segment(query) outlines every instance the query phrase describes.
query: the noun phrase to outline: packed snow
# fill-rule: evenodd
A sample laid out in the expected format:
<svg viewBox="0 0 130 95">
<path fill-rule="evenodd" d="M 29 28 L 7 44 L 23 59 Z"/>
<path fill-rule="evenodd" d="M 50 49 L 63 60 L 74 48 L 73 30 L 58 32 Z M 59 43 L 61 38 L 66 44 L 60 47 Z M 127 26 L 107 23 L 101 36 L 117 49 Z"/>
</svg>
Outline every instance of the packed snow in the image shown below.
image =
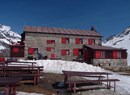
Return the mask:
<svg viewBox="0 0 130 95">
<path fill-rule="evenodd" d="M 37 62 L 37 66 L 44 66 L 44 73 L 55 73 L 62 74 L 62 70 L 78 71 L 93 72 L 109 72 L 113 74 L 114 75 L 109 76 L 112 78 L 115 78 L 120 80 L 120 81 L 116 83 L 116 92 L 123 95 L 126 94 L 124 95 L 129 95 L 130 93 L 130 76 L 119 75 L 119 74 L 109 71 L 103 69 L 97 66 L 94 66 L 84 63 L 75 62 L 69 61 L 53 60 L 38 60 L 34 62 Z M 17 92 L 17 95 L 28 95 L 27 93 L 23 92 L 21 93 L 23 94 L 19 94 L 22 92 Z M 44 95 L 42 94 L 35 94 L 37 93 L 33 94 L 35 93 L 29 95 Z M 23 61 L 25 60 L 20 60 Z"/>
<path fill-rule="evenodd" d="M 128 65 L 130 65 L 130 27 L 126 28 L 128 29 L 124 29 L 126 30 L 121 33 L 113 37 L 113 38 L 106 42 L 103 42 L 102 45 L 107 46 L 109 46 L 119 48 L 127 49 L 128 56 L 127 59 Z"/>
</svg>

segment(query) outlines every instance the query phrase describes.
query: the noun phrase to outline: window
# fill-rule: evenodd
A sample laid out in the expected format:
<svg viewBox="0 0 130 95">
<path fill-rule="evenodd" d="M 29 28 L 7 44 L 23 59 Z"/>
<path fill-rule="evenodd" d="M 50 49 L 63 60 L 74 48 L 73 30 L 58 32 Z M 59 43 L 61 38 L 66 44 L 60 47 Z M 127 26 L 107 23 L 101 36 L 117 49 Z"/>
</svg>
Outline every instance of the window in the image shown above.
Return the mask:
<svg viewBox="0 0 130 95">
<path fill-rule="evenodd" d="M 55 40 L 47 40 L 47 44 L 55 44 Z"/>
<path fill-rule="evenodd" d="M 95 44 L 95 39 L 93 39 L 89 38 L 88 41 L 88 45 L 92 45 Z"/>
<path fill-rule="evenodd" d="M 79 54 L 79 49 L 75 48 L 74 50 L 73 48 L 73 54 L 74 56 L 78 56 Z"/>
<path fill-rule="evenodd" d="M 54 51 L 54 47 L 48 47 L 47 46 L 46 51 Z"/>
<path fill-rule="evenodd" d="M 125 51 L 121 51 L 121 56 L 124 60 L 125 59 L 127 58 L 127 52 Z"/>
<path fill-rule="evenodd" d="M 105 51 L 101 51 L 101 58 L 103 58 L 104 60 L 105 56 Z"/>
<path fill-rule="evenodd" d="M 62 57 L 63 56 L 68 55 L 70 54 L 69 50 L 65 49 L 62 49 L 61 52 Z"/>
<path fill-rule="evenodd" d="M 121 51 L 119 51 L 117 52 L 118 58 L 122 58 L 121 53 Z"/>
<path fill-rule="evenodd" d="M 83 44 L 83 39 L 81 38 L 75 38 L 75 43 L 78 44 Z"/>
<path fill-rule="evenodd" d="M 112 51 L 106 51 L 105 54 L 105 58 L 108 58 L 106 59 L 110 58 L 109 59 L 112 58 Z"/>
<path fill-rule="evenodd" d="M 13 48 L 13 53 L 18 53 L 18 48 L 14 47 L 16 48 Z"/>
<path fill-rule="evenodd" d="M 97 59 L 101 58 L 101 51 L 95 51 L 95 58 Z"/>
<path fill-rule="evenodd" d="M 117 51 L 113 51 L 113 58 L 116 59 L 118 58 L 118 54 Z"/>
<path fill-rule="evenodd" d="M 51 56 L 51 58 L 55 58 L 56 55 L 55 54 L 51 54 L 50 58 Z"/>
<path fill-rule="evenodd" d="M 62 44 L 66 44 L 67 43 L 68 45 L 69 42 L 69 38 L 62 38 L 61 41 Z"/>
<path fill-rule="evenodd" d="M 28 54 L 34 54 L 34 48 L 28 48 Z"/>
</svg>

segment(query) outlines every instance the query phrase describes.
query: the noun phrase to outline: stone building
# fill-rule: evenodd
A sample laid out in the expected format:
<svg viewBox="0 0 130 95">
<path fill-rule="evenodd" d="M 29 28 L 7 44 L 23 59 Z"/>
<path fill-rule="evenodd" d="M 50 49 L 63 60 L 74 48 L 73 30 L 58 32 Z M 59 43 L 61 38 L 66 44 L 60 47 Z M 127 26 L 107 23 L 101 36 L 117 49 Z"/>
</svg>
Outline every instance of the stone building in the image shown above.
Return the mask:
<svg viewBox="0 0 130 95">
<path fill-rule="evenodd" d="M 37 27 L 25 26 L 22 35 L 21 33 L 22 37 L 21 43 L 24 44 L 24 57 L 26 58 L 31 55 L 37 57 L 35 56 L 39 54 L 43 56 L 43 57 L 45 56 L 50 59 L 54 59 L 69 60 L 83 61 L 89 64 L 98 65 L 106 64 L 111 65 L 115 64 L 118 65 L 127 65 L 127 59 L 126 61 L 127 56 L 126 49 L 121 49 L 109 47 L 101 46 L 101 40 L 102 36 L 96 32 L 96 31 L 93 26 L 91 29 L 92 30 L 84 30 L 74 29 L 56 28 L 41 27 Z"/>
<path fill-rule="evenodd" d="M 39 53 L 43 55 L 44 56 L 48 56 L 48 58 L 61 58 L 63 60 L 75 60 L 83 56 L 82 48 L 83 44 L 94 45 L 101 45 L 101 38 L 102 36 L 93 30 L 93 27 L 91 31 L 86 30 L 70 29 L 61 28 L 57 28 L 39 27 L 34 27 L 26 26 L 22 34 L 22 43 L 24 43 L 25 47 L 25 57 L 26 59 L 28 55 L 34 55 L 36 50 L 36 53 Z"/>
</svg>

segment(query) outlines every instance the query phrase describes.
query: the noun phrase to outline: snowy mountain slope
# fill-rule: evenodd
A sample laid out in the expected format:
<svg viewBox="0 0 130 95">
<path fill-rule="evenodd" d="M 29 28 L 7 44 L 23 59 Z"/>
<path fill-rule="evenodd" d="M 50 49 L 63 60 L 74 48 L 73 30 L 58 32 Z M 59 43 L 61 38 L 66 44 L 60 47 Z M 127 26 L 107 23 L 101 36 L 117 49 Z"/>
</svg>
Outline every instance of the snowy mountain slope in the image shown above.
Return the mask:
<svg viewBox="0 0 130 95">
<path fill-rule="evenodd" d="M 12 31 L 10 26 L 8 26 L 0 24 L 0 52 L 4 52 L 9 50 L 9 45 L 17 43 L 17 41 L 20 41 L 21 40 L 21 36 L 18 34 Z"/>
<path fill-rule="evenodd" d="M 128 27 L 128 28 L 123 31 L 124 32 L 117 34 L 119 35 L 113 36 L 109 39 L 109 40 L 102 43 L 102 45 L 106 46 L 110 46 L 120 48 L 127 49 L 128 55 L 127 61 L 128 59 L 128 65 L 130 65 L 130 27 Z"/>
</svg>

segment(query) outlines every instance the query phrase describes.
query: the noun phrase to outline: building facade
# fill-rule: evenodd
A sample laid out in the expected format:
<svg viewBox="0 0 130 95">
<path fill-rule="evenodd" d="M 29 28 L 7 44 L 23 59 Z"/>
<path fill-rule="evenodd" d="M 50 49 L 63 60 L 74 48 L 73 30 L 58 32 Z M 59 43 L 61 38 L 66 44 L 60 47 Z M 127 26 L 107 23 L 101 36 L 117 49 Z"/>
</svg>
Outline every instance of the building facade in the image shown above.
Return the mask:
<svg viewBox="0 0 130 95">
<path fill-rule="evenodd" d="M 32 27 L 26 26 L 28 27 L 25 27 L 23 32 L 22 35 L 22 43 L 24 43 L 25 47 L 25 49 L 24 54 L 26 59 L 29 55 L 35 55 L 35 53 L 39 53 L 43 55 L 43 56 L 47 56 L 49 58 L 61 58 L 63 60 L 73 60 L 77 59 L 83 55 L 83 49 L 82 51 L 83 44 L 94 45 L 101 45 L 101 38 L 102 36 L 93 30 L 91 31 L 83 30 L 67 29 L 61 28 L 57 28 L 39 27 Z"/>
<path fill-rule="evenodd" d="M 45 57 L 51 59 L 58 59 L 70 61 L 73 60 L 80 61 L 78 60 L 85 62 L 89 64 L 98 65 L 103 65 L 105 64 L 110 66 L 111 65 L 127 65 L 127 56 L 126 49 L 121 49 L 103 46 L 101 46 L 101 40 L 102 36 L 96 32 L 94 28 L 90 28 L 92 29 L 90 31 L 86 30 L 67 29 L 63 28 L 56 28 L 40 27 L 36 27 L 26 26 L 22 34 L 22 38 L 21 42 L 23 46 L 24 44 L 24 57 L 27 58 L 30 56 L 34 56 L 37 60 L 38 57 L 36 56 L 39 54 L 43 56 L 41 57 Z"/>
<path fill-rule="evenodd" d="M 83 52 L 83 58 L 86 63 L 91 64 L 98 66 L 102 66 L 100 65 L 107 66 L 118 66 L 118 65 L 122 66 L 126 66 L 127 64 L 127 54 L 126 49 L 115 48 L 111 47 L 104 46 L 92 45 L 85 45 L 84 44 L 83 49 L 84 54 Z"/>
</svg>

